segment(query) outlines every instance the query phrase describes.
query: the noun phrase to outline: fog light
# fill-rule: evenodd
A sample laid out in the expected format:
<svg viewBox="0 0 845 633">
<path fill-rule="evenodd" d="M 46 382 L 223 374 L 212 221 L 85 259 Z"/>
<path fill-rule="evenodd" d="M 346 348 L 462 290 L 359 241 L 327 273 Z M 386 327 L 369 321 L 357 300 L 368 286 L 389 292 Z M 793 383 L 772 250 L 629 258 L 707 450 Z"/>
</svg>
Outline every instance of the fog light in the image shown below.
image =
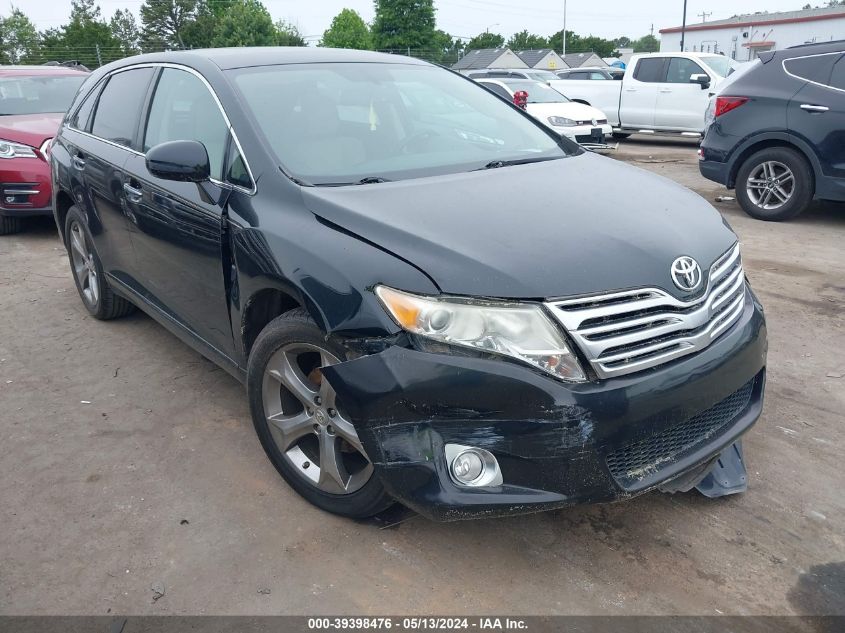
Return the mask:
<svg viewBox="0 0 845 633">
<path fill-rule="evenodd" d="M 454 444 L 447 444 L 444 450 L 450 476 L 457 485 L 471 487 L 496 486 L 503 484 L 502 475 L 496 458 L 488 450 Z"/>
</svg>

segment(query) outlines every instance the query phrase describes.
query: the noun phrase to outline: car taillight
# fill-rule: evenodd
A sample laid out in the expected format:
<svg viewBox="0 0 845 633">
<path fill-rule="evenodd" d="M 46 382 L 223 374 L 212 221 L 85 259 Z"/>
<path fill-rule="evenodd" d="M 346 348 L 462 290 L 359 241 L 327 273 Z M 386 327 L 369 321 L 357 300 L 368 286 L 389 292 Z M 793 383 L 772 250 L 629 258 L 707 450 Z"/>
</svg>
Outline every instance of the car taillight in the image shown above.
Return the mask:
<svg viewBox="0 0 845 633">
<path fill-rule="evenodd" d="M 716 98 L 715 110 L 714 115 L 717 118 L 741 106 L 749 101 L 749 98 L 745 97 L 720 96 Z"/>
</svg>

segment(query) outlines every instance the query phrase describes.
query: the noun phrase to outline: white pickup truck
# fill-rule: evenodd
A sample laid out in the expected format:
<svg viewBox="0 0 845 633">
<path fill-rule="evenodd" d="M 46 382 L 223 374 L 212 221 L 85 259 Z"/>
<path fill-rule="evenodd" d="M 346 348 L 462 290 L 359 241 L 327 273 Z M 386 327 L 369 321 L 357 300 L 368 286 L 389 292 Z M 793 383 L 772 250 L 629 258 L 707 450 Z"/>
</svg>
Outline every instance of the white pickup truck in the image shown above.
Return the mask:
<svg viewBox="0 0 845 633">
<path fill-rule="evenodd" d="M 616 138 L 623 138 L 633 133 L 673 133 L 687 135 L 701 135 L 705 126 L 705 113 L 711 94 L 719 83 L 737 66 L 736 62 L 722 55 L 689 53 L 651 53 L 632 56 L 622 81 L 592 79 L 588 80 L 571 79 L 558 89 L 572 100 L 593 106 L 606 113 Z"/>
</svg>

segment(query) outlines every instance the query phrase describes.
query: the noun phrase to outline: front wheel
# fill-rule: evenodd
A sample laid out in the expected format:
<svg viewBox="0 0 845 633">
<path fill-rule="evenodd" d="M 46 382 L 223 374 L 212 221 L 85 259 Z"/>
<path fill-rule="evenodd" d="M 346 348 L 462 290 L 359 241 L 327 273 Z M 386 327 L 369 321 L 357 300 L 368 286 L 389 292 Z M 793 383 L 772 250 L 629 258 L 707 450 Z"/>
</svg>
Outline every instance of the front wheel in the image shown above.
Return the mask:
<svg viewBox="0 0 845 633">
<path fill-rule="evenodd" d="M 794 150 L 786 147 L 774 147 L 761 150 L 746 159 L 738 171 L 736 183 L 737 198 L 744 211 L 749 215 L 757 219 L 769 221 L 781 221 L 790 219 L 802 213 L 809 205 L 813 199 L 814 180 L 811 168 L 803 156 Z"/>
<path fill-rule="evenodd" d="M 20 232 L 23 227 L 21 219 L 17 217 L 0 216 L 0 235 L 5 235 L 14 234 Z"/>
<path fill-rule="evenodd" d="M 346 360 L 345 349 L 326 338 L 304 310 L 298 309 L 284 314 L 267 325 L 255 343 L 248 362 L 247 387 L 254 426 L 264 449 L 276 469 L 292 488 L 308 501 L 326 511 L 353 518 L 362 518 L 374 515 L 393 504 L 382 485 L 352 423 L 330 384 L 322 375 L 321 368 Z"/>
</svg>

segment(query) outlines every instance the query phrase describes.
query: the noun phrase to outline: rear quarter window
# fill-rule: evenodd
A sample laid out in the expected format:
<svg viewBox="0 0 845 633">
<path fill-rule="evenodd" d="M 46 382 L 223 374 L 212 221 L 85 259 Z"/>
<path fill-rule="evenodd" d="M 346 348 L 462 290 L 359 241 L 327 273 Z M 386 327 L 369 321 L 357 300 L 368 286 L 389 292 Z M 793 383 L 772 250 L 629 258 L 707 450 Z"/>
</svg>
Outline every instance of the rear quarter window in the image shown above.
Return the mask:
<svg viewBox="0 0 845 633">
<path fill-rule="evenodd" d="M 825 84 L 829 81 L 833 67 L 836 62 L 841 55 L 841 53 L 817 55 L 804 57 L 800 57 L 784 60 L 783 65 L 787 73 L 797 78 L 812 82 Z"/>
<path fill-rule="evenodd" d="M 834 65 L 831 76 L 829 85 L 834 88 L 845 91 L 845 55 L 842 55 Z"/>
</svg>

